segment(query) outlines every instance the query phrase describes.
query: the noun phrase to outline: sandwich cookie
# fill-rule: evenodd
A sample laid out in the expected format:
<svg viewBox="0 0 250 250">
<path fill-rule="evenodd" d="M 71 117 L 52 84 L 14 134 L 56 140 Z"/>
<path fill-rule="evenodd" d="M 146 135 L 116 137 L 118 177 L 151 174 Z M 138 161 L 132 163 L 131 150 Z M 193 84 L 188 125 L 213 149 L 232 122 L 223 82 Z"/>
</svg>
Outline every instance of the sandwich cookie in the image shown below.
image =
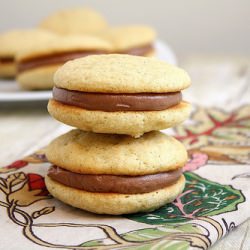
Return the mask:
<svg viewBox="0 0 250 250">
<path fill-rule="evenodd" d="M 59 11 L 49 16 L 42 21 L 39 25 L 39 27 L 64 35 L 73 34 L 81 34 L 92 33 L 97 32 L 107 27 L 107 23 L 105 19 L 101 15 L 101 14 L 92 9 L 88 8 L 73 8 L 71 9 L 67 9 Z"/>
<path fill-rule="evenodd" d="M 165 204 L 172 201 L 182 192 L 186 180 L 182 174 L 182 168 L 187 160 L 187 154 L 183 145 L 174 138 L 157 131 L 147 133 L 138 139 L 133 139 L 132 137 L 124 135 L 117 135 L 97 134 L 76 129 L 69 132 L 55 139 L 46 149 L 46 156 L 52 164 L 45 179 L 46 185 L 49 191 L 53 196 L 66 203 L 79 208 L 92 212 L 102 214 L 111 214 L 115 215 L 149 211 L 156 209 Z"/>
<path fill-rule="evenodd" d="M 102 54 L 108 53 L 112 48 L 110 44 L 106 41 L 99 38 L 92 36 L 86 35 L 84 36 L 72 36 L 62 37 L 58 36 L 54 39 L 46 42 L 42 41 L 41 42 L 37 41 L 35 45 L 30 47 L 25 50 L 20 51 L 16 58 L 18 71 L 17 76 L 17 80 L 21 87 L 25 89 L 35 90 L 38 89 L 48 89 L 53 87 L 53 76 L 59 66 L 63 65 L 66 61 L 81 57 L 84 57 L 89 55 Z"/>
<path fill-rule="evenodd" d="M 174 126 L 182 122 L 189 116 L 190 110 L 190 105 L 186 102 L 182 101 L 181 91 L 190 85 L 190 79 L 187 73 L 183 70 L 156 59 L 138 56 L 111 54 L 113 55 L 106 55 L 90 56 L 68 62 L 61 67 L 55 74 L 54 78 L 55 86 L 53 89 L 53 99 L 49 100 L 48 109 L 49 113 L 56 119 L 62 122 L 86 131 L 90 131 L 98 133 L 105 133 L 126 134 L 135 137 L 140 137 L 143 133 L 155 130 L 159 130 Z"/>
<path fill-rule="evenodd" d="M 35 43 L 36 39 L 42 40 L 46 40 L 54 38 L 56 36 L 52 33 L 41 29 L 28 29 L 26 30 L 14 30 L 0 34 L 0 78 L 14 78 L 16 74 L 16 68 L 15 57 L 18 52 L 30 46 L 34 43 Z"/>
<path fill-rule="evenodd" d="M 113 52 L 120 54 L 127 54 L 141 56 L 153 56 L 155 52 L 154 49 L 154 43 L 156 36 L 154 29 L 148 26 L 138 25 L 132 26 L 120 26 L 107 29 L 97 34 L 101 37 L 109 41 L 113 46 Z"/>
</svg>

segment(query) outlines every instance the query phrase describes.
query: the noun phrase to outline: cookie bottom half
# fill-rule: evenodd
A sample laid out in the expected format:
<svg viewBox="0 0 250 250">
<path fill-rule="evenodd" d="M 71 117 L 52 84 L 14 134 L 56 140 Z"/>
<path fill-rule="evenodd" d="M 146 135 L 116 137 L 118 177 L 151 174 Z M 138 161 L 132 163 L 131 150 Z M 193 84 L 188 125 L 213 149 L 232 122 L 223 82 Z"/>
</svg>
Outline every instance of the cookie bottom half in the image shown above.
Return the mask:
<svg viewBox="0 0 250 250">
<path fill-rule="evenodd" d="M 147 111 L 111 112 L 87 110 L 75 106 L 67 105 L 51 99 L 48 105 L 48 111 L 54 118 L 64 123 L 78 128 L 85 131 L 89 131 L 97 133 L 120 134 L 126 134 L 131 136 L 137 138 L 147 132 L 169 128 L 179 124 L 188 118 L 191 110 L 191 105 L 186 102 L 182 102 L 168 109 L 160 111 Z"/>
<path fill-rule="evenodd" d="M 28 90 L 39 90 L 52 89 L 53 85 L 54 85 L 53 80 L 53 76 L 57 69 L 58 69 L 59 65 L 51 65 L 49 66 L 36 68 L 25 71 L 17 75 L 17 81 L 21 88 Z"/>
<path fill-rule="evenodd" d="M 10 79 L 15 77 L 16 73 L 16 66 L 14 62 L 9 62 L 11 63 L 0 63 L 0 78 L 8 78 L 6 79 L 10 78 Z"/>
<path fill-rule="evenodd" d="M 47 188 L 52 195 L 63 202 L 72 206 L 91 212 L 99 214 L 104 214 L 117 215 L 134 213 L 141 212 L 147 212 L 152 211 L 166 204 L 171 202 L 183 191 L 185 184 L 185 177 L 182 175 L 178 180 L 178 181 L 170 186 L 152 192 L 140 194 L 129 194 L 107 193 L 98 193 L 88 192 L 65 186 L 57 182 L 52 180 L 50 177 L 46 176 L 45 181 Z"/>
</svg>

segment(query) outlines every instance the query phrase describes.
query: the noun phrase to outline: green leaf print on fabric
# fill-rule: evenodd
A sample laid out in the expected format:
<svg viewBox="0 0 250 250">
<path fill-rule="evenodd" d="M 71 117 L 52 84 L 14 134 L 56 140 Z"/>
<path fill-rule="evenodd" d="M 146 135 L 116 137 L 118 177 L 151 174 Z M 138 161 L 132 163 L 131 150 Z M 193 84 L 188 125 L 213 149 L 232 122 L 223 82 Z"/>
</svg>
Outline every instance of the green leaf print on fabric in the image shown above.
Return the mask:
<svg viewBox="0 0 250 250">
<path fill-rule="evenodd" d="M 205 179 L 201 177 L 196 174 L 189 172 L 185 172 L 186 181 L 186 185 L 184 190 L 182 194 L 177 197 L 175 201 L 171 203 L 166 205 L 155 211 L 150 213 L 141 213 L 125 216 L 129 219 L 148 224 L 154 225 L 168 223 L 178 223 L 187 221 L 202 216 L 210 216 L 232 211 L 237 210 L 238 204 L 244 202 L 245 199 L 241 191 L 236 189 L 229 185 L 224 185 Z"/>
<path fill-rule="evenodd" d="M 127 247 L 124 249 L 129 250 L 152 250 L 150 249 L 159 250 L 185 250 L 189 249 L 190 246 L 189 246 L 188 242 L 182 241 L 183 242 L 168 240 L 162 240 L 156 243 L 143 244 L 142 246 Z"/>
</svg>

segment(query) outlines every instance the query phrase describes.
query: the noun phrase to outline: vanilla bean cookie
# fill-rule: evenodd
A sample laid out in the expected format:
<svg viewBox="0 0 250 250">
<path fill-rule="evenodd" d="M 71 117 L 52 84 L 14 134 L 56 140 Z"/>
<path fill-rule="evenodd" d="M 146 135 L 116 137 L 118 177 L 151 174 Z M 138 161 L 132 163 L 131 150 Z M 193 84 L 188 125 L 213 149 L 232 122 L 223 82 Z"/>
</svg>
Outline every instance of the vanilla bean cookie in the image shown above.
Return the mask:
<svg viewBox="0 0 250 250">
<path fill-rule="evenodd" d="M 108 42 L 97 37 L 88 35 L 82 36 L 75 35 L 64 37 L 58 36 L 53 39 L 46 42 L 37 40 L 35 44 L 26 49 L 19 52 L 16 57 L 17 65 L 17 80 L 22 88 L 31 90 L 48 89 L 53 87 L 53 76 L 57 69 L 66 62 L 73 59 L 90 55 L 103 54 L 110 52 L 112 47 Z"/>
<path fill-rule="evenodd" d="M 187 73 L 183 70 L 156 59 L 137 56 L 112 54 L 106 55 L 90 56 L 68 62 L 59 69 L 55 74 L 54 78 L 55 86 L 53 90 L 53 99 L 49 100 L 48 111 L 53 117 L 62 122 L 86 131 L 90 131 L 98 133 L 105 133 L 126 134 L 135 137 L 139 137 L 144 133 L 149 131 L 165 129 L 176 125 L 182 122 L 189 116 L 190 110 L 190 105 L 186 102 L 182 101 L 181 91 L 190 85 L 190 79 Z"/>
<path fill-rule="evenodd" d="M 107 22 L 101 14 L 90 8 L 70 8 L 63 10 L 59 11 L 52 14 L 43 20 L 39 25 L 39 27 L 64 35 L 71 34 L 80 34 L 93 33 L 101 30 L 107 28 Z"/>
<path fill-rule="evenodd" d="M 177 195 L 181 193 L 184 187 L 185 179 L 182 174 L 182 168 L 187 160 L 187 154 L 183 145 L 175 139 L 160 132 L 156 131 L 148 133 L 137 139 L 124 135 L 117 135 L 97 134 L 76 129 L 69 132 L 55 139 L 46 149 L 46 156 L 52 164 L 45 179 L 47 188 L 52 195 L 62 201 L 76 207 L 92 212 L 103 214 L 123 214 L 148 211 L 151 211 L 175 199 Z"/>
<path fill-rule="evenodd" d="M 14 30 L 10 31 L 0 34 L 0 78 L 14 78 L 16 74 L 16 66 L 15 57 L 19 51 L 27 48 L 31 46 L 35 43 L 37 39 L 44 41 L 47 41 L 48 39 L 52 39 L 56 36 L 54 34 L 48 31 L 40 29 L 26 29 L 22 30 Z"/>
<path fill-rule="evenodd" d="M 132 25 L 130 26 L 123 26 L 111 27 L 102 31 L 98 33 L 98 37 L 99 36 L 109 41 L 113 46 L 113 53 L 126 54 L 141 56 L 153 56 L 155 52 L 154 47 L 154 42 L 156 38 L 156 34 L 153 28 L 143 25 Z"/>
</svg>

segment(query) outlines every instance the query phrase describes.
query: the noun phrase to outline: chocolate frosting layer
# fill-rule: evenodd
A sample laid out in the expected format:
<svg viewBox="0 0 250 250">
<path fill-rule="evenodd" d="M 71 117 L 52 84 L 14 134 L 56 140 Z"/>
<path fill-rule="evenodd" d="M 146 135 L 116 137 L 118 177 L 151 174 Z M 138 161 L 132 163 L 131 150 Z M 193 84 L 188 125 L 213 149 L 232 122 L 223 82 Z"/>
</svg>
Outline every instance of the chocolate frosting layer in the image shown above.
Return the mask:
<svg viewBox="0 0 250 250">
<path fill-rule="evenodd" d="M 61 64 L 62 64 L 70 60 L 71 60 L 90 55 L 106 54 L 108 52 L 104 51 L 72 51 L 68 52 L 65 52 L 36 57 L 23 60 L 18 63 L 18 72 L 20 73 L 25 71 L 31 69 L 46 65 Z M 141 47 L 132 48 L 128 50 L 118 53 L 128 54 L 132 55 L 143 56 L 152 51 L 153 51 L 153 44 L 149 44 Z M 10 62 L 15 60 L 12 58 L 0 58 L 0 62 Z"/>
<path fill-rule="evenodd" d="M 135 176 L 107 175 L 95 175 L 74 173 L 56 166 L 51 166 L 48 172 L 48 176 L 52 179 L 66 186 L 90 192 L 112 193 L 131 194 L 135 194 L 152 192 L 159 189 L 166 187 L 175 183 L 180 177 L 182 173 L 182 169 L 161 173 L 141 176 Z"/>
<path fill-rule="evenodd" d="M 0 63 L 10 63 L 14 62 L 14 58 L 12 57 L 0 57 Z"/>
<path fill-rule="evenodd" d="M 53 98 L 57 101 L 66 104 L 79 107 L 84 109 L 91 110 L 98 110 L 110 112 L 121 111 L 155 111 L 164 110 L 168 108 L 176 105 L 181 102 L 182 98 L 181 92 L 166 93 L 160 94 L 147 93 L 129 94 L 120 94 L 98 93 L 93 93 L 76 91 L 53 87 Z"/>
<path fill-rule="evenodd" d="M 76 59 L 82 57 L 93 55 L 104 54 L 108 52 L 102 51 L 72 51 L 70 52 L 66 52 L 54 54 L 52 54 L 44 56 L 40 56 L 35 58 L 31 58 L 26 60 L 20 61 L 18 64 L 18 72 L 20 73 L 25 71 L 31 69 L 46 65 L 62 64 L 70 60 Z"/>
</svg>

